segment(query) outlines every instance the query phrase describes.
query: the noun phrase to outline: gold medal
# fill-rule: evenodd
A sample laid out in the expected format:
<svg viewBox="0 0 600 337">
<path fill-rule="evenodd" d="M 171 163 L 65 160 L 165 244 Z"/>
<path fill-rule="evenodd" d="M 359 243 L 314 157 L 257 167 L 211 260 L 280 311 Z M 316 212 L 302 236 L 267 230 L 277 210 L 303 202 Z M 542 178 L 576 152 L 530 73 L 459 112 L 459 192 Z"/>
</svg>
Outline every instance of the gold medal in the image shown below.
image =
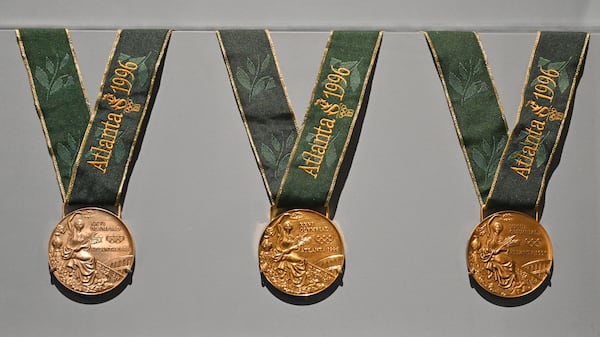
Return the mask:
<svg viewBox="0 0 600 337">
<path fill-rule="evenodd" d="M 124 222 L 111 212 L 97 208 L 81 208 L 66 215 L 56 226 L 51 236 L 48 246 L 48 254 L 50 270 L 58 281 L 66 288 L 81 295 L 99 295 L 113 290 L 125 280 L 132 269 L 135 251 L 132 235 Z"/>
<path fill-rule="evenodd" d="M 266 228 L 261 238 L 258 250 L 260 271 L 272 286 L 283 293 L 294 296 L 309 296 L 317 294 L 332 286 L 342 273 L 345 259 L 343 241 L 341 236 L 335 225 L 326 217 L 315 211 L 304 209 L 295 209 L 283 213 L 274 218 Z"/>
<path fill-rule="evenodd" d="M 487 217 L 475 228 L 470 237 L 467 249 L 467 261 L 469 272 L 475 281 L 484 289 L 494 295 L 506 298 L 513 298 L 525 295 L 532 292 L 542 285 L 548 276 L 552 266 L 552 248 L 550 238 L 542 226 L 533 218 L 523 213 L 512 211 L 501 211 Z"/>
</svg>

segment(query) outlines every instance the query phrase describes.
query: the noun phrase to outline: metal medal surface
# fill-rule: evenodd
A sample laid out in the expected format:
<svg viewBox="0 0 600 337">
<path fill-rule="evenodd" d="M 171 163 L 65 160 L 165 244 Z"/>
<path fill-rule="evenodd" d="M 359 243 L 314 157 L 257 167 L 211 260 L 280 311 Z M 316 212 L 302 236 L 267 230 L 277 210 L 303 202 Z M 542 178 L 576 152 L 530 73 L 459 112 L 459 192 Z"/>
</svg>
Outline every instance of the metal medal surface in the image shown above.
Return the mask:
<svg viewBox="0 0 600 337">
<path fill-rule="evenodd" d="M 470 237 L 467 249 L 467 262 L 469 271 L 475 281 L 484 289 L 494 295 L 506 298 L 513 298 L 525 295 L 533 291 L 541 285 L 550 273 L 552 262 L 552 248 L 549 236 L 540 224 L 533 218 L 523 213 L 511 211 L 503 211 L 491 215 L 486 218 L 475 228 Z"/>
<path fill-rule="evenodd" d="M 133 265 L 135 252 L 133 238 L 128 228 L 117 216 L 110 212 L 99 208 L 81 208 L 66 215 L 56 226 L 49 241 L 48 249 L 49 265 L 53 274 L 62 285 L 73 292 L 84 295 L 98 295 L 112 290 L 125 280 Z"/>
<path fill-rule="evenodd" d="M 290 210 L 275 217 L 264 231 L 259 246 L 259 266 L 262 273 L 271 285 L 283 293 L 294 296 L 307 296 L 314 295 L 326 289 L 333 284 L 342 272 L 344 265 L 344 250 L 342 238 L 336 227 L 329 219 L 317 212 L 309 210 Z"/>
</svg>

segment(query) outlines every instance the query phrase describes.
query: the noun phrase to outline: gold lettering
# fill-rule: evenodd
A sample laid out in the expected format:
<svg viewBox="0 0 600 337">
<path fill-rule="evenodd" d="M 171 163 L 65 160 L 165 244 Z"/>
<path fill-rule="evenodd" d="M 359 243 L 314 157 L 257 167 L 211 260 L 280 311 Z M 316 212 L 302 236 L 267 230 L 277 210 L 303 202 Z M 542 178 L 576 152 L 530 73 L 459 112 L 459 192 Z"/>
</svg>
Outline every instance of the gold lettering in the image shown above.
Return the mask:
<svg viewBox="0 0 600 337">
<path fill-rule="evenodd" d="M 327 149 L 327 146 L 323 146 L 317 145 L 316 144 L 311 146 L 311 151 L 314 153 L 316 153 L 321 156 L 325 154 Z"/>
<path fill-rule="evenodd" d="M 102 121 L 101 123 L 104 127 L 97 146 L 92 146 L 89 153 L 94 159 L 87 161 L 87 163 L 105 174 L 108 167 L 115 141 L 116 141 L 121 124 L 123 114 L 109 113 L 107 116 L 107 121 Z"/>
<path fill-rule="evenodd" d="M 532 128 L 535 128 L 540 131 L 543 131 L 545 126 L 545 122 L 537 120 L 532 120 L 531 123 Z M 528 130 L 529 132 L 529 129 Z M 541 136 L 541 133 L 540 134 Z"/>
<path fill-rule="evenodd" d="M 101 161 L 103 162 L 95 161 L 87 161 L 88 164 L 94 167 L 102 172 L 103 174 L 106 173 L 106 169 L 108 166 L 108 161 Z"/>
<path fill-rule="evenodd" d="M 306 164 L 310 164 L 319 165 L 321 164 L 323 157 L 323 156 L 316 155 L 310 152 L 304 151 L 303 150 L 302 157 Z M 319 161 L 314 161 L 310 158 L 317 158 L 318 160 Z"/>
<path fill-rule="evenodd" d="M 533 157 L 536 155 L 537 147 L 536 145 L 536 148 L 533 148 L 529 146 L 524 146 L 522 149 L 522 153 L 526 155 L 527 156 Z"/>
<path fill-rule="evenodd" d="M 312 141 L 310 151 L 303 151 L 301 155 L 305 165 L 298 166 L 299 169 L 310 175 L 315 179 L 317 179 L 320 166 L 328 148 L 329 143 L 335 124 L 335 120 L 333 119 L 321 118 L 319 127 L 314 127 L 316 133 Z"/>
<path fill-rule="evenodd" d="M 298 166 L 298 168 L 302 170 L 312 176 L 313 176 L 314 179 L 317 179 L 318 174 L 320 167 L 321 166 Z"/>
<path fill-rule="evenodd" d="M 123 115 L 121 114 L 109 113 L 107 117 L 108 120 L 114 121 L 114 122 L 119 124 L 120 125 L 122 118 Z"/>
<path fill-rule="evenodd" d="M 112 150 L 114 143 L 114 142 L 108 140 L 102 139 L 99 141 L 99 145 L 107 149 L 111 149 Z"/>
<path fill-rule="evenodd" d="M 323 126 L 328 127 L 326 128 L 330 129 L 329 133 L 331 133 L 331 131 L 334 127 L 335 123 L 335 120 L 331 119 L 328 119 L 324 118 L 320 120 L 320 125 Z"/>
<path fill-rule="evenodd" d="M 516 161 L 518 165 L 527 167 L 531 167 L 533 163 L 533 158 L 531 157 L 526 156 L 518 152 Z M 523 159 L 525 160 L 527 161 L 523 161 Z"/>
<path fill-rule="evenodd" d="M 531 168 L 515 167 L 511 167 L 512 170 L 516 173 L 523 177 L 526 181 L 528 178 L 529 173 L 530 175 Z"/>
</svg>

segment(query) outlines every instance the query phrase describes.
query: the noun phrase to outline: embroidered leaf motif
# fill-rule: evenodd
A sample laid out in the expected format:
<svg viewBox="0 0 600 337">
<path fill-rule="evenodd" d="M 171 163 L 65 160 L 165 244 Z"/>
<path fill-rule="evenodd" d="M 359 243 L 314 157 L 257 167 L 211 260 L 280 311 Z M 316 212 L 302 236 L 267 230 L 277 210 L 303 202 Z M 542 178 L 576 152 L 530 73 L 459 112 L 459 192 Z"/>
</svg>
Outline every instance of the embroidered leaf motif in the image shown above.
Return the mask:
<svg viewBox="0 0 600 337">
<path fill-rule="evenodd" d="M 70 149 L 75 150 L 76 153 L 79 149 L 79 145 L 75 139 L 71 134 L 67 134 L 67 143 Z"/>
<path fill-rule="evenodd" d="M 557 81 L 558 86 L 561 93 L 564 94 L 567 89 L 568 89 L 570 84 L 569 81 L 569 76 L 566 70 L 564 70 L 559 77 Z"/>
<path fill-rule="evenodd" d="M 46 57 L 46 63 L 44 69 L 37 65 L 33 74 L 33 76 L 38 86 L 46 90 L 46 95 L 42 97 L 45 97 L 47 101 L 50 97 L 50 96 L 55 94 L 62 89 L 72 85 L 75 83 L 71 74 L 65 73 L 65 66 L 69 63 L 70 55 L 66 54 L 62 57 L 56 53 L 53 61 L 48 57 Z M 39 91 L 40 95 L 43 92 Z"/>
<path fill-rule="evenodd" d="M 257 72 L 256 73 L 256 68 L 254 64 L 249 57 L 248 59 L 247 57 L 247 67 L 248 71 L 251 76 L 255 76 Z"/>
<path fill-rule="evenodd" d="M 451 71 L 448 77 L 448 84 L 454 91 L 460 95 L 460 104 L 464 104 L 468 100 L 479 94 L 487 92 L 490 87 L 481 79 L 483 65 L 480 59 L 475 62 L 473 60 L 469 60 L 466 64 L 459 62 L 458 67 L 458 75 Z"/>
<path fill-rule="evenodd" d="M 295 138 L 293 133 L 292 133 L 286 137 L 283 133 L 277 136 L 272 134 L 270 144 L 262 143 L 260 147 L 261 158 L 267 173 L 272 172 L 275 179 L 280 179 L 283 175 L 287 166 L 292 148 L 293 147 Z"/>
<path fill-rule="evenodd" d="M 273 147 L 274 150 L 278 152 L 281 151 L 281 144 L 279 140 L 274 136 L 272 134 L 272 139 L 271 143 Z"/>
<path fill-rule="evenodd" d="M 50 96 L 55 94 L 62 89 L 75 84 L 73 75 L 65 72 L 65 67 L 70 59 L 70 55 L 66 54 L 62 57 L 56 53 L 53 60 L 46 56 L 45 67 L 36 66 L 35 70 L 33 74 L 37 84 L 46 90 L 45 100 L 48 100 Z"/>
<path fill-rule="evenodd" d="M 349 85 L 350 89 L 354 92 L 358 89 L 361 83 L 361 81 L 360 76 L 358 71 L 352 71 L 349 78 Z"/>
<path fill-rule="evenodd" d="M 60 69 L 64 68 L 67 64 L 70 58 L 69 54 L 65 54 L 59 66 Z"/>
<path fill-rule="evenodd" d="M 119 53 L 118 60 L 122 63 L 131 62 L 135 63 L 139 67 L 133 72 L 135 75 L 135 79 L 131 82 L 133 82 L 133 87 L 139 89 L 143 90 L 148 82 L 149 77 L 149 73 L 148 68 L 146 64 L 146 60 L 152 55 L 153 51 L 150 51 L 147 55 L 134 57 L 124 53 Z"/>
<path fill-rule="evenodd" d="M 146 65 L 145 62 L 139 66 L 135 84 L 134 87 L 136 84 L 138 88 L 145 88 L 149 76 L 148 74 L 148 70 Z"/>
<path fill-rule="evenodd" d="M 46 73 L 38 66 L 36 66 L 36 70 L 35 71 L 34 76 L 37 80 L 40 85 L 47 90 L 49 89 L 50 85 L 48 77 Z"/>
<path fill-rule="evenodd" d="M 338 152 L 334 142 L 339 135 L 337 134 L 329 138 L 327 145 L 326 151 L 324 157 L 325 161 L 324 161 L 326 165 L 330 167 L 335 164 L 338 160 Z M 305 136 L 305 141 L 313 145 L 313 140 L 315 139 L 316 133 L 308 133 L 306 137 Z M 322 146 L 324 144 L 318 144 Z"/>
<path fill-rule="evenodd" d="M 543 57 L 540 57 L 538 61 L 538 67 L 542 67 L 546 65 L 551 62 L 550 60 Z"/>
<path fill-rule="evenodd" d="M 449 84 L 455 91 L 461 95 L 465 94 L 464 93 L 464 88 L 460 80 L 455 74 L 451 72 L 449 76 Z"/>
<path fill-rule="evenodd" d="M 534 142 L 538 140 L 537 147 L 535 143 L 526 142 L 527 136 L 529 135 L 526 131 L 522 130 L 518 137 L 520 146 L 527 146 L 531 148 L 535 148 L 535 156 L 533 160 L 532 167 L 539 168 L 545 164 L 548 157 L 548 150 L 545 143 L 546 138 L 547 138 L 545 134 L 538 138 L 533 136 L 530 140 Z M 521 150 L 517 150 L 512 153 L 509 157 L 510 160 L 516 160 L 519 153 L 521 153 Z"/>
<path fill-rule="evenodd" d="M 354 92 L 360 87 L 361 83 L 361 77 L 358 68 L 362 60 L 354 61 L 343 61 L 334 57 L 330 58 L 330 65 L 336 68 L 344 68 L 349 69 L 351 73 L 347 79 L 350 90 Z M 320 83 L 323 87 L 328 81 L 327 78 Z"/>
<path fill-rule="evenodd" d="M 278 177 L 283 177 L 284 174 L 287 167 L 287 163 L 289 162 L 290 154 L 291 153 L 286 153 L 281 159 L 277 167 L 277 168 L 275 176 Z"/>
<path fill-rule="evenodd" d="M 270 54 L 266 54 L 262 61 L 260 55 L 257 55 L 255 59 L 247 58 L 246 63 L 246 68 L 239 66 L 236 70 L 235 77 L 240 86 L 246 91 L 250 102 L 255 99 L 265 94 L 276 86 L 275 80 L 271 75 L 265 75 L 272 63 L 272 59 Z"/>
<path fill-rule="evenodd" d="M 61 143 L 59 143 L 56 148 L 56 151 L 57 161 L 61 167 L 68 167 L 68 163 L 70 162 L 71 156 L 66 146 Z"/>
<path fill-rule="evenodd" d="M 111 149 L 110 160 L 114 160 L 115 163 L 119 164 L 125 159 L 128 154 L 125 146 L 121 140 L 124 133 L 125 133 L 129 130 L 123 126 L 117 133 L 115 140 L 113 144 L 113 148 Z M 98 126 L 94 132 L 94 139 L 101 139 L 104 129 L 102 126 Z M 91 151 L 88 151 L 88 158 L 93 158 Z"/>
<path fill-rule="evenodd" d="M 295 138 L 293 133 L 289 135 L 285 143 L 285 146 L 286 148 L 291 150 L 293 147 L 295 142 Z"/>
<path fill-rule="evenodd" d="M 548 64 L 547 68 L 550 69 L 555 69 L 558 71 L 562 70 L 566 65 L 568 63 L 565 61 L 561 61 L 563 62 L 553 62 Z"/>
<path fill-rule="evenodd" d="M 479 187 L 480 192 L 483 194 L 488 191 L 493 181 L 497 167 L 505 147 L 507 136 L 504 136 L 499 139 L 496 137 L 484 138 L 478 146 L 471 147 L 469 151 L 469 157 L 471 160 L 473 172 Z"/>
<path fill-rule="evenodd" d="M 265 76 L 256 81 L 256 82 L 254 86 L 254 90 L 253 95 L 256 96 L 260 95 L 263 91 L 266 91 L 275 87 L 275 84 L 273 78 L 269 76 Z"/>
<path fill-rule="evenodd" d="M 277 159 L 275 155 L 271 149 L 267 145 L 263 143 L 261 146 L 261 151 L 266 162 L 267 163 L 271 165 L 275 166 L 277 162 Z"/>
<path fill-rule="evenodd" d="M 59 167 L 66 168 L 69 173 L 72 167 L 79 149 L 79 145 L 73 136 L 69 133 L 66 137 L 66 142 L 58 143 L 56 147 L 56 157 Z"/>
<path fill-rule="evenodd" d="M 483 82 L 479 81 L 475 81 L 471 86 L 469 86 L 464 94 L 464 100 L 467 100 L 476 95 L 487 90 L 487 85 Z"/>
<path fill-rule="evenodd" d="M 469 73 L 463 64 L 459 62 L 459 74 L 460 78 L 467 79 L 469 77 Z"/>
<path fill-rule="evenodd" d="M 47 56 L 46 58 L 46 68 L 50 74 L 55 72 L 54 64 Z"/>
<path fill-rule="evenodd" d="M 267 69 L 269 65 L 271 58 L 270 54 L 267 54 L 265 58 L 262 62 L 261 64 L 261 68 L 260 69 L 264 70 L 263 71 Z"/>
<path fill-rule="evenodd" d="M 67 75 L 63 75 L 55 80 L 54 84 L 50 90 L 49 91 L 49 95 L 53 95 L 54 94 L 64 87 L 66 86 L 67 80 L 65 80 L 66 76 L 69 80 L 71 76 Z"/>
<path fill-rule="evenodd" d="M 557 71 L 560 73 L 559 77 L 554 79 L 561 94 L 563 94 L 569 89 L 570 83 L 570 77 L 566 69 L 571 60 L 571 57 L 566 61 L 553 62 L 550 60 L 539 56 L 538 67 L 543 68 L 547 70 L 552 69 Z M 534 87 L 536 85 L 540 83 L 537 77 L 530 82 L 530 87 Z M 549 89 L 556 90 L 551 84 Z"/>
<path fill-rule="evenodd" d="M 242 87 L 249 91 L 251 91 L 252 87 L 252 83 L 247 73 L 240 67 L 238 67 L 236 74 L 236 79 L 237 77 L 238 81 Z"/>
</svg>

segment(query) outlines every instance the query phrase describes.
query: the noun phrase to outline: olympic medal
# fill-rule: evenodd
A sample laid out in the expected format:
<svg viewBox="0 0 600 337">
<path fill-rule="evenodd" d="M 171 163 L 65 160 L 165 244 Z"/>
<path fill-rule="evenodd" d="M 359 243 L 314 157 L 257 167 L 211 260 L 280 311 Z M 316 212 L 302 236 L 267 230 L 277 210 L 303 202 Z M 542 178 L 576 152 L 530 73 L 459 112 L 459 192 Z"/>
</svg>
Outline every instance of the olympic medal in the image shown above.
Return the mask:
<svg viewBox="0 0 600 337">
<path fill-rule="evenodd" d="M 105 293 L 115 288 L 125 280 L 132 268 L 135 254 L 133 238 L 127 226 L 117 216 L 110 212 L 99 208 L 81 208 L 66 215 L 57 225 L 52 233 L 48 247 L 49 266 L 51 271 L 60 284 L 69 290 L 82 295 L 97 295 Z"/>
<path fill-rule="evenodd" d="M 533 218 L 523 213 L 511 211 L 501 211 L 487 217 L 475 228 L 470 237 L 467 249 L 467 261 L 469 272 L 477 283 L 485 290 L 494 295 L 505 298 L 516 298 L 530 293 L 542 285 L 548 276 L 552 266 L 552 248 L 550 238 L 542 226 Z"/>
<path fill-rule="evenodd" d="M 260 271 L 272 286 L 283 293 L 293 296 L 310 296 L 320 293 L 332 285 L 341 274 L 344 266 L 344 250 L 342 238 L 335 225 L 326 217 L 315 211 L 302 209 L 295 209 L 283 213 L 274 218 L 264 231 L 258 249 Z"/>
</svg>

